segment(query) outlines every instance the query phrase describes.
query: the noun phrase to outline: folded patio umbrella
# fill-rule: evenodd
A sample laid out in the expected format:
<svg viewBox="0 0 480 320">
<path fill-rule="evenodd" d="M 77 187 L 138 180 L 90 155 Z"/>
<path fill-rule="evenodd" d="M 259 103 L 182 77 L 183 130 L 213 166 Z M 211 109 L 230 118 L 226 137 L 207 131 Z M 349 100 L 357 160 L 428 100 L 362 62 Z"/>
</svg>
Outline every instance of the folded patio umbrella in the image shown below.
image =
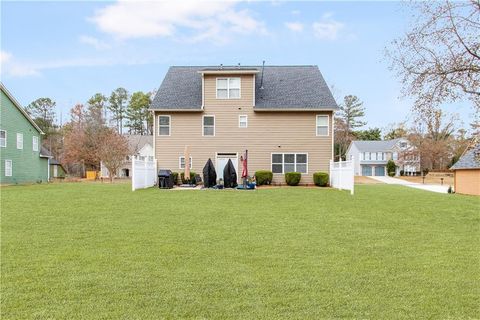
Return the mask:
<svg viewBox="0 0 480 320">
<path fill-rule="evenodd" d="M 185 162 L 184 174 L 185 180 L 190 180 L 190 162 L 189 147 L 187 146 L 185 146 L 184 153 L 184 160 L 185 158 L 184 164 Z"/>
<path fill-rule="evenodd" d="M 229 159 L 224 169 L 224 187 L 227 188 L 233 188 L 237 187 L 237 174 L 234 166 L 231 160 L 232 159 Z"/>
<path fill-rule="evenodd" d="M 217 177 L 215 169 L 212 160 L 209 158 L 205 165 L 203 169 L 203 175 L 204 185 L 207 189 L 208 188 L 215 186 Z"/>
<path fill-rule="evenodd" d="M 248 150 L 246 150 L 243 158 L 242 165 L 242 178 L 247 178 L 248 174 Z"/>
</svg>

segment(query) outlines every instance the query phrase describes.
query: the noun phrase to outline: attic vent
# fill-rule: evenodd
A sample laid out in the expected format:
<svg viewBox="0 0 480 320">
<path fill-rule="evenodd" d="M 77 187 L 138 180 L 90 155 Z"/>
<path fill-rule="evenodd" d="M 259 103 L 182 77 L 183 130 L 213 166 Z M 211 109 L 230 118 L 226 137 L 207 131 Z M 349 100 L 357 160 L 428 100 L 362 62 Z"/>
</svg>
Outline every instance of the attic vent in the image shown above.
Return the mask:
<svg viewBox="0 0 480 320">
<path fill-rule="evenodd" d="M 220 64 L 220 69 L 223 69 L 223 64 Z"/>
<path fill-rule="evenodd" d="M 237 68 L 240 69 L 241 65 L 239 62 Z"/>
</svg>

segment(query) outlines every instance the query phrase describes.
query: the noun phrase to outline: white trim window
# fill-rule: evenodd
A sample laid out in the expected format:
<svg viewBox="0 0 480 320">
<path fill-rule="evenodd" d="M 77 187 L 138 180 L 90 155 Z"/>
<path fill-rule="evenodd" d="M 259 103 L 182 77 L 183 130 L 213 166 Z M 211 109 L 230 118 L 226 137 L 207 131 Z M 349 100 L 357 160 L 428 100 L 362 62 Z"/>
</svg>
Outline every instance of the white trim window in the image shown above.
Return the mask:
<svg viewBox="0 0 480 320">
<path fill-rule="evenodd" d="M 283 174 L 289 172 L 299 172 L 304 174 L 308 173 L 308 153 L 272 153 L 271 158 L 271 165 L 272 173 Z"/>
<path fill-rule="evenodd" d="M 5 170 L 4 172 L 5 176 L 11 177 L 12 175 L 13 169 L 13 165 L 12 160 L 5 160 Z"/>
<path fill-rule="evenodd" d="M 179 169 L 185 169 L 185 158 L 184 156 L 180 156 L 179 159 Z M 189 157 L 190 162 L 189 164 L 189 168 L 192 169 L 192 157 Z"/>
<path fill-rule="evenodd" d="M 327 115 L 317 115 L 316 118 L 316 136 L 329 136 L 329 116 Z"/>
<path fill-rule="evenodd" d="M 216 78 L 216 99 L 241 99 L 241 78 L 237 77 L 233 78 Z"/>
<path fill-rule="evenodd" d="M 171 116 L 169 115 L 159 115 L 158 118 L 158 136 L 170 136 L 171 134 Z"/>
<path fill-rule="evenodd" d="M 39 149 L 39 140 L 38 136 L 33 136 L 32 139 L 32 149 L 33 151 L 37 151 L 38 153 Z"/>
<path fill-rule="evenodd" d="M 215 116 L 204 115 L 202 118 L 202 135 L 205 136 L 215 136 Z"/>
<path fill-rule="evenodd" d="M 7 145 L 7 131 L 5 130 L 0 130 L 0 147 L 6 147 Z"/>
<path fill-rule="evenodd" d="M 17 133 L 16 138 L 16 143 L 17 149 L 23 149 L 23 133 Z"/>
<path fill-rule="evenodd" d="M 239 115 L 239 128 L 248 128 L 248 116 L 246 115 Z"/>
</svg>

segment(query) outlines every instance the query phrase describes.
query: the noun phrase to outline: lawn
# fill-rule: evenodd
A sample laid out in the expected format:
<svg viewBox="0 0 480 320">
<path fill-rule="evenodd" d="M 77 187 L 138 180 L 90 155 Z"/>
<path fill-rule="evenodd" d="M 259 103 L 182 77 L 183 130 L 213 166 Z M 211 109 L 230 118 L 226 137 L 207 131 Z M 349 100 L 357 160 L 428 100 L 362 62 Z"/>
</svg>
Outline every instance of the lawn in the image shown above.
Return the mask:
<svg viewBox="0 0 480 320">
<path fill-rule="evenodd" d="M 168 318 L 224 319 L 413 318 L 478 318 L 480 314 L 480 198 L 440 194 L 398 186 L 380 185 L 358 185 L 355 196 L 331 189 L 284 188 L 253 191 L 174 191 L 150 189 L 131 192 L 128 185 L 66 183 L 62 184 L 3 187 L 1 193 L 1 319 L 151 319 Z"/>
</svg>

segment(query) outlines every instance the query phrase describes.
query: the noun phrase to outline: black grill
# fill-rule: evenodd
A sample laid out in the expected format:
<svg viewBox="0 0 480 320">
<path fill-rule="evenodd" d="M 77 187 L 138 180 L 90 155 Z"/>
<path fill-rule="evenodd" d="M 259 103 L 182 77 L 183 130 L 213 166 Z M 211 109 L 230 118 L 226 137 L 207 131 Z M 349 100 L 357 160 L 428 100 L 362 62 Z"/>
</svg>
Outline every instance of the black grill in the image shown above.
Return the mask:
<svg viewBox="0 0 480 320">
<path fill-rule="evenodd" d="M 158 173 L 158 182 L 159 188 L 168 189 L 174 188 L 173 187 L 174 183 L 173 179 L 172 170 L 160 169 Z"/>
</svg>

